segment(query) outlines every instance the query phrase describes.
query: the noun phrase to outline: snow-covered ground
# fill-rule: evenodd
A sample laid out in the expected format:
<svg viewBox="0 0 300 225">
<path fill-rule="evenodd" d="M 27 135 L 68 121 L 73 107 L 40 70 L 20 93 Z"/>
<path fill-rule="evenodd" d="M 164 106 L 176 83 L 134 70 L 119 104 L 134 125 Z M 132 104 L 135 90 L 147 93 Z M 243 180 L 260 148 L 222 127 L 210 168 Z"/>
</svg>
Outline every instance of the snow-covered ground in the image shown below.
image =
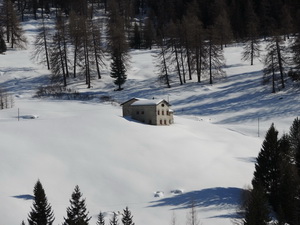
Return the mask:
<svg viewBox="0 0 300 225">
<path fill-rule="evenodd" d="M 132 51 L 132 65 L 123 91 L 117 93 L 107 70 L 103 75 L 103 80 L 94 80 L 90 91 L 83 83 L 75 86 L 82 92 L 92 92 L 96 98 L 91 101 L 70 101 L 32 98 L 38 87 L 48 81 L 49 72 L 39 65 L 34 64 L 30 59 L 31 46 L 26 50 L 10 50 L 4 55 L 0 55 L 0 85 L 15 96 L 15 108 L 0 110 L 0 203 L 0 212 L 1 224 L 21 224 L 22 219 L 26 221 L 32 202 L 30 198 L 35 182 L 40 178 L 56 217 L 54 224 L 62 224 L 75 184 L 79 186 L 86 200 L 88 210 L 93 218 L 90 224 L 96 224 L 96 216 L 101 211 L 107 215 L 107 223 L 112 212 L 121 212 L 127 205 L 132 212 L 135 224 L 169 224 L 174 211 L 179 225 L 185 222 L 190 202 L 195 201 L 201 224 L 206 225 L 228 225 L 235 216 L 235 211 L 239 201 L 240 190 L 251 183 L 255 159 L 259 151 L 266 131 L 273 121 L 280 134 L 288 132 L 293 119 L 299 115 L 300 108 L 299 89 L 289 87 L 285 90 L 271 95 L 271 87 L 261 85 L 262 64 L 256 60 L 254 67 L 240 60 L 241 46 L 233 45 L 225 49 L 227 79 L 217 80 L 214 85 L 208 85 L 205 81 L 201 84 L 191 81 L 181 87 L 175 79 L 171 89 L 167 89 L 157 82 L 152 57 L 153 51 Z M 121 108 L 118 103 L 100 103 L 101 96 L 109 96 L 120 103 L 133 97 L 169 99 L 175 112 L 175 124 L 168 126 L 151 126 L 128 120 L 122 117 Z M 32 41 L 36 31 L 36 23 L 29 21 L 23 25 L 29 40 Z"/>
</svg>

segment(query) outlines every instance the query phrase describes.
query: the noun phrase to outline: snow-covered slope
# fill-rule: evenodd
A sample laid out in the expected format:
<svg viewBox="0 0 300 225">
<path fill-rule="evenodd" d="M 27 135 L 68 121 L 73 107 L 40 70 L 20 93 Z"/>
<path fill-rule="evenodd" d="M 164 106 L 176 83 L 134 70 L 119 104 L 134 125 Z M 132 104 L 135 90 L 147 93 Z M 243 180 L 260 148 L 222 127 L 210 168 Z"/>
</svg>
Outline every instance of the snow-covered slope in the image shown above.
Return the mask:
<svg viewBox="0 0 300 225">
<path fill-rule="evenodd" d="M 168 224 L 171 220 L 172 213 L 175 212 L 178 223 L 184 223 L 190 202 L 195 200 L 202 225 L 230 224 L 235 215 L 235 208 L 238 204 L 240 191 L 244 186 L 250 184 L 254 168 L 254 161 L 260 147 L 266 130 L 273 121 L 280 132 L 287 132 L 292 121 L 298 114 L 300 105 L 298 91 L 290 88 L 277 94 L 271 94 L 269 89 L 261 85 L 261 64 L 258 62 L 252 67 L 240 61 L 241 46 L 231 46 L 225 49 L 227 64 L 227 78 L 218 81 L 212 86 L 205 83 L 199 84 L 192 81 L 182 87 L 174 81 L 171 89 L 165 89 L 157 81 L 151 55 L 153 51 L 132 51 L 132 64 L 124 91 L 115 92 L 107 70 L 101 81 L 93 81 L 93 88 L 87 91 L 84 85 L 75 85 L 81 92 L 88 91 L 94 93 L 96 100 L 87 102 L 39 99 L 32 98 L 38 86 L 46 82 L 49 72 L 29 60 L 31 45 L 28 50 L 9 51 L 4 55 L 0 55 L 0 84 L 15 96 L 15 108 L 0 111 L 0 181 L 0 212 L 1 224 L 19 224 L 26 219 L 32 203 L 28 198 L 37 179 L 41 180 L 56 217 L 55 224 L 61 224 L 66 213 L 70 197 L 75 185 L 79 185 L 85 198 L 89 212 L 93 219 L 90 224 L 95 224 L 96 217 L 100 210 L 106 213 L 107 222 L 112 212 L 121 212 L 127 205 L 132 212 L 135 224 Z M 175 110 L 175 125 L 161 127 L 146 125 L 122 118 L 119 104 L 101 103 L 97 100 L 102 96 L 110 96 L 119 102 L 135 97 L 169 99 Z M 35 33 L 35 24 L 31 21 L 24 24 L 26 33 L 31 41 Z M 18 121 L 18 108 L 20 116 Z"/>
</svg>

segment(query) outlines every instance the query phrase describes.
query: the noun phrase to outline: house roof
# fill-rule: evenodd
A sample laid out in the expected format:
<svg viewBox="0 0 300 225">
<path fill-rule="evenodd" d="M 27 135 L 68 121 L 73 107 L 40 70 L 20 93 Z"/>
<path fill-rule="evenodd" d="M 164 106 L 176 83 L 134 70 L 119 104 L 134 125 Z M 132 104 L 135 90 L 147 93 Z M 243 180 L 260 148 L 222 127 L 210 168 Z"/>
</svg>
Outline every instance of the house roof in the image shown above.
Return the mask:
<svg viewBox="0 0 300 225">
<path fill-rule="evenodd" d="M 131 101 L 135 100 L 136 101 L 140 99 L 137 98 L 132 98 L 120 104 L 121 105 L 123 105 Z"/>
<path fill-rule="evenodd" d="M 120 104 L 121 106 L 126 104 L 130 102 L 133 102 L 129 105 L 135 106 L 140 105 L 157 105 L 164 101 L 168 106 L 171 106 L 171 104 L 165 100 L 163 99 L 152 99 L 148 100 L 150 99 L 134 98 L 132 98 Z"/>
<path fill-rule="evenodd" d="M 139 106 L 152 105 L 157 105 L 161 103 L 161 102 L 165 102 L 169 107 L 170 105 L 166 100 L 162 99 L 155 99 L 151 100 L 143 99 L 138 99 L 138 100 L 134 102 L 130 105 L 135 106 L 141 105 Z"/>
</svg>

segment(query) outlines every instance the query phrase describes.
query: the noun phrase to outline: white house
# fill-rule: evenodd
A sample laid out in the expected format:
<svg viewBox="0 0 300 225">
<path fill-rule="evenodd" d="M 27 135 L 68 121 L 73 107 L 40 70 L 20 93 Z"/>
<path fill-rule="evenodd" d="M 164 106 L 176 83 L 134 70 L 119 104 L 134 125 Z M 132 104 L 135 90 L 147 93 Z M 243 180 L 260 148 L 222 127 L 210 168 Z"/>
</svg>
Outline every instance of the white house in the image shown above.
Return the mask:
<svg viewBox="0 0 300 225">
<path fill-rule="evenodd" d="M 143 99 L 133 98 L 121 104 L 121 105 L 123 109 L 123 116 L 126 117 L 131 117 L 131 118 L 147 124 L 156 125 L 169 125 L 173 123 L 174 121 L 173 116 L 173 112 L 170 108 L 171 105 L 165 100 L 163 99 L 158 100 L 156 99 L 151 100 Z"/>
</svg>

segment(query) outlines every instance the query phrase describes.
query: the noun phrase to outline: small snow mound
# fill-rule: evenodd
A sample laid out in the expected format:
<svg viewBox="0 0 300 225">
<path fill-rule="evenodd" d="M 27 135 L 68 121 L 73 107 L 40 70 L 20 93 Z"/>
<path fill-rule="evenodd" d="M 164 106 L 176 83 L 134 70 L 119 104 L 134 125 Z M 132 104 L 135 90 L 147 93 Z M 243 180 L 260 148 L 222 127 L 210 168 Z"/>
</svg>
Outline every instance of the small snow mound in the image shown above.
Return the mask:
<svg viewBox="0 0 300 225">
<path fill-rule="evenodd" d="M 202 89 L 205 91 L 212 91 L 212 88 L 211 87 L 207 87 L 207 86 Z"/>
<path fill-rule="evenodd" d="M 176 190 L 172 190 L 171 193 L 175 195 L 183 194 L 184 191 L 181 189 L 174 189 Z"/>
<path fill-rule="evenodd" d="M 160 191 L 157 191 L 154 193 L 154 197 L 163 197 L 164 196 L 164 192 Z"/>
<path fill-rule="evenodd" d="M 37 115 L 25 115 L 20 118 L 25 119 L 36 119 L 40 117 Z"/>
</svg>

